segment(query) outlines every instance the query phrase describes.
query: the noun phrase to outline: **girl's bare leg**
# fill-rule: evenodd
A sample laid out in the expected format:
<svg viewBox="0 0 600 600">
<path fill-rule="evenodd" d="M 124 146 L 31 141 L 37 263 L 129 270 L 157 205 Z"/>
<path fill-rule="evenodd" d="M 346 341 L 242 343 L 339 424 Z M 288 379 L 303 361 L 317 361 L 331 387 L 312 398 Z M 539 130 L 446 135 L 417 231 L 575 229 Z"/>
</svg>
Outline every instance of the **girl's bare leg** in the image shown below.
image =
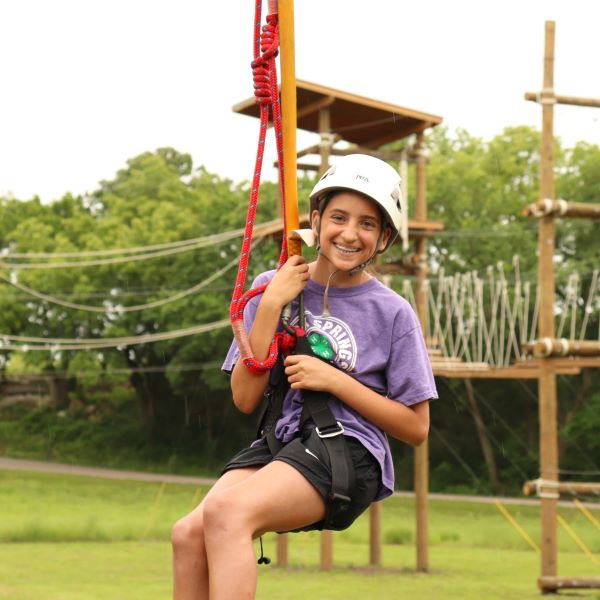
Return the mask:
<svg viewBox="0 0 600 600">
<path fill-rule="evenodd" d="M 210 600 L 237 600 L 254 598 L 256 590 L 256 560 L 252 540 L 260 534 L 269 531 L 286 531 L 302 527 L 323 519 L 325 514 L 324 500 L 317 490 L 293 467 L 281 461 L 274 461 L 237 483 L 212 490 L 203 503 L 203 521 L 204 543 L 208 563 Z"/>
<path fill-rule="evenodd" d="M 208 567 L 204 539 L 204 526 L 203 519 L 204 505 L 212 493 L 236 484 L 252 475 L 258 468 L 250 468 L 246 469 L 239 469 L 227 472 L 218 480 L 198 506 L 174 525 L 172 533 L 173 563 L 173 600 L 209 600 L 209 586 Z"/>
</svg>

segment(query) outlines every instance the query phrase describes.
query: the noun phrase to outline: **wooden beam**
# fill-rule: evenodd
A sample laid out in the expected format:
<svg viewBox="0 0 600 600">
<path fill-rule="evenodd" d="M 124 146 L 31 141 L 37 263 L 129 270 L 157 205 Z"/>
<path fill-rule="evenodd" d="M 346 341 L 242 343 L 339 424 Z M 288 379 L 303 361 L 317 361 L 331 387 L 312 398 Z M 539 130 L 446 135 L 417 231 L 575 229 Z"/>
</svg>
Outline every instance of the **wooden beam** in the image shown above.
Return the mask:
<svg viewBox="0 0 600 600">
<path fill-rule="evenodd" d="M 539 479 L 535 480 L 526 481 L 523 486 L 523 492 L 526 496 L 537 495 L 545 493 L 554 493 L 565 496 L 590 495 L 596 495 L 600 494 L 600 483 L 586 482 L 558 482 L 554 481 L 548 482 Z"/>
<path fill-rule="evenodd" d="M 392 132 L 377 139 L 369 140 L 369 145 L 373 148 L 378 148 L 378 147 L 397 140 L 397 139 L 407 137 L 412 134 L 421 134 L 429 128 L 435 127 L 436 123 L 432 122 L 424 122 L 419 124 L 409 125 L 401 134 Z"/>
<path fill-rule="evenodd" d="M 550 357 L 546 360 L 551 360 L 558 375 L 569 374 L 563 372 L 563 369 L 568 369 L 572 368 L 578 370 L 573 374 L 578 374 L 579 370 L 583 368 L 600 368 L 600 357 Z M 513 363 L 516 368 L 525 368 L 530 369 L 535 368 L 539 368 L 541 359 L 531 358 L 519 359 Z"/>
<path fill-rule="evenodd" d="M 589 357 L 600 357 L 600 341 L 557 339 L 548 337 L 544 337 L 534 341 L 526 343 L 522 345 L 522 351 L 527 354 L 531 354 L 536 357 L 540 358 L 555 357 L 578 356 Z"/>
<path fill-rule="evenodd" d="M 540 374 L 539 367 L 528 368 L 511 366 L 507 367 L 494 367 L 487 365 L 487 368 L 477 367 L 472 367 L 469 363 L 457 364 L 437 362 L 432 361 L 432 368 L 435 376 L 450 378 L 457 378 L 462 379 L 466 378 L 477 379 L 538 379 Z M 555 368 L 556 375 L 578 375 L 581 371 L 580 367 L 572 366 Z"/>
<path fill-rule="evenodd" d="M 545 592 L 556 591 L 560 589 L 587 589 L 600 588 L 600 577 L 557 577 L 543 576 L 538 579 L 538 587 Z"/>
<path fill-rule="evenodd" d="M 553 98 L 556 103 L 561 104 L 600 108 L 600 99 L 589 98 L 559 95 L 554 95 L 550 97 Z M 525 100 L 543 103 L 543 98 L 549 96 L 543 96 L 543 93 L 526 92 L 524 96 Z"/>
<path fill-rule="evenodd" d="M 312 113 L 317 112 L 322 109 L 330 107 L 335 101 L 334 97 L 329 96 L 309 104 L 297 110 L 297 115 L 299 119 L 307 115 Z"/>
<path fill-rule="evenodd" d="M 544 199 L 529 205 L 524 209 L 522 215 L 527 216 L 540 217 L 549 215 L 561 217 L 576 217 L 583 218 L 600 219 L 600 204 L 594 203 L 584 203 L 570 202 L 563 200 L 558 200 Z"/>
</svg>

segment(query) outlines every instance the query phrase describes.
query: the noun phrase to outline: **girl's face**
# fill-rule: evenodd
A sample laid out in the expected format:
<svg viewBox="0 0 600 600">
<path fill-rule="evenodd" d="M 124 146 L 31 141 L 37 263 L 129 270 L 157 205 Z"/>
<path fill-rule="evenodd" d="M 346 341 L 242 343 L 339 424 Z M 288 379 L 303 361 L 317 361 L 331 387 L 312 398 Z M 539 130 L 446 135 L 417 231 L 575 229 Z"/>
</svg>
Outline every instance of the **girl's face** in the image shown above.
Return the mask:
<svg viewBox="0 0 600 600">
<path fill-rule="evenodd" d="M 391 233 L 390 229 L 386 227 L 381 243 L 377 245 L 384 224 L 379 210 L 375 203 L 361 194 L 351 191 L 340 191 L 328 203 L 322 215 L 315 210 L 312 214 L 312 225 L 316 229 L 316 219 L 320 218 L 320 232 L 319 237 L 321 252 L 333 265 L 337 270 L 348 271 L 370 259 L 376 252 L 383 249 Z"/>
</svg>

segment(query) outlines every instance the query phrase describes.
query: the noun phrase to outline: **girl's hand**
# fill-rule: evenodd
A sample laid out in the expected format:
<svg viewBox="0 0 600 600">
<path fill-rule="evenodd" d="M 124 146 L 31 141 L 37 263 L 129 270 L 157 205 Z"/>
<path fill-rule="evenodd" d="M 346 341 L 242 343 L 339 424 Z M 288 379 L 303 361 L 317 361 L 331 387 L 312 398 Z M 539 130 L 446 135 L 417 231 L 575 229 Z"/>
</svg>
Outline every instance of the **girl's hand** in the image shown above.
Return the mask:
<svg viewBox="0 0 600 600">
<path fill-rule="evenodd" d="M 282 309 L 299 295 L 305 288 L 310 277 L 309 272 L 309 267 L 302 256 L 295 255 L 288 258 L 286 262 L 277 272 L 267 287 L 263 295 L 263 300 L 274 303 L 277 307 Z"/>
<path fill-rule="evenodd" d="M 326 391 L 331 392 L 337 376 L 340 372 L 330 365 L 315 357 L 306 355 L 290 355 L 285 360 L 285 373 L 292 389 L 309 389 L 315 391 Z"/>
</svg>

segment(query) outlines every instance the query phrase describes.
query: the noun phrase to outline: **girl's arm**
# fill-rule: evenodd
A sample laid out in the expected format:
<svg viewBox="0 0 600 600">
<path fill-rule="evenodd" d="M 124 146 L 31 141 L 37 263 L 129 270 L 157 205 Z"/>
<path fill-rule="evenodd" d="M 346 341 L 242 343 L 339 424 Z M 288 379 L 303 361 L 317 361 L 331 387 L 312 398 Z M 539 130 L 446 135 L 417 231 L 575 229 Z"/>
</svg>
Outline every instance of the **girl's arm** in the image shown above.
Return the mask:
<svg viewBox="0 0 600 600">
<path fill-rule="evenodd" d="M 308 389 L 328 392 L 358 412 L 366 419 L 391 436 L 412 445 L 419 445 L 427 438 L 429 427 L 429 403 L 425 401 L 409 407 L 399 402 L 380 395 L 347 374 L 317 358 L 305 355 L 290 355 L 285 362 L 285 372 L 293 389 Z"/>
<path fill-rule="evenodd" d="M 255 358 L 262 361 L 267 358 L 269 348 L 278 326 L 281 312 L 286 305 L 299 295 L 306 285 L 309 278 L 308 266 L 302 256 L 292 256 L 288 260 L 275 275 L 265 290 L 260 300 L 249 337 L 249 342 Z M 238 360 L 233 369 L 231 379 L 231 386 L 234 403 L 239 410 L 248 414 L 253 412 L 259 404 L 269 381 L 269 372 L 259 375 L 254 374 L 245 367 L 242 361 Z"/>
</svg>

